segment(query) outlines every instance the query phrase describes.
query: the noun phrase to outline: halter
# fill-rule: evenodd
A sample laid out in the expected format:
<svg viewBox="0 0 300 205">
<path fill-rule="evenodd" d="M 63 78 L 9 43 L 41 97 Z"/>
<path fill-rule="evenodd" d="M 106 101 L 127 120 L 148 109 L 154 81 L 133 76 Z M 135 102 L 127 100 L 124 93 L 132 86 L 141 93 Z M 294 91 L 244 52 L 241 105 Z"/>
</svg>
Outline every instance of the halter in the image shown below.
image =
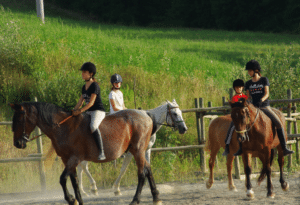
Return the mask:
<svg viewBox="0 0 300 205">
<path fill-rule="evenodd" d="M 258 108 L 257 111 L 256 116 L 251 126 L 247 129 L 241 131 L 237 131 L 235 128 L 236 133 L 241 134 L 246 133 L 248 140 L 249 142 L 249 137 L 247 133 L 247 132 L 251 131 L 250 130 L 254 125 L 255 121 L 256 121 L 260 110 Z M 245 109 L 247 109 L 248 123 L 247 121 L 246 125 L 250 124 L 250 117 L 248 108 Z"/>
<path fill-rule="evenodd" d="M 170 107 L 168 103 L 167 105 L 167 108 L 166 121 L 167 124 L 165 124 L 157 123 L 157 124 L 166 126 L 171 127 L 174 129 L 176 128 L 176 124 L 183 122 L 185 121 L 174 121 L 171 114 L 171 109 L 180 108 L 178 107 Z M 168 117 L 168 113 L 169 114 L 172 122 L 172 125 L 169 125 L 168 123 L 168 119 L 167 121 Z"/>
</svg>

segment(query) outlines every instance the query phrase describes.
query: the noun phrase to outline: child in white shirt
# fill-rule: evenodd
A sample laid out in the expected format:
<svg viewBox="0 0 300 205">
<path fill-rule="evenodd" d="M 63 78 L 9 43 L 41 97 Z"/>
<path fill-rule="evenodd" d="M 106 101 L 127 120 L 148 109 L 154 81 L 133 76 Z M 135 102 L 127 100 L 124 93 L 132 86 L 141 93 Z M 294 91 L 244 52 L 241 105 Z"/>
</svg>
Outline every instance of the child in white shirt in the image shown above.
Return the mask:
<svg viewBox="0 0 300 205">
<path fill-rule="evenodd" d="M 123 98 L 123 94 L 120 90 L 121 85 L 122 81 L 122 79 L 120 75 L 119 74 L 115 74 L 111 76 L 111 80 L 112 86 L 113 86 L 109 95 L 110 109 L 110 114 L 112 114 L 120 110 L 127 109 L 125 106 Z"/>
</svg>

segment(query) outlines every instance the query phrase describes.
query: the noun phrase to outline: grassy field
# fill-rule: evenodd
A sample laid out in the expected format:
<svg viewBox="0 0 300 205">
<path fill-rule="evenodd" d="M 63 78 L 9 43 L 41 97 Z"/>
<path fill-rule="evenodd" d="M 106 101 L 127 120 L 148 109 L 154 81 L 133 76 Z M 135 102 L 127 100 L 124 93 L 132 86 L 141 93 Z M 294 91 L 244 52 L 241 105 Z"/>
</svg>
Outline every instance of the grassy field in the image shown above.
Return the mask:
<svg viewBox="0 0 300 205">
<path fill-rule="evenodd" d="M 263 70 L 263 75 L 268 77 L 271 83 L 271 98 L 275 99 L 286 98 L 286 88 L 292 88 L 294 98 L 300 98 L 299 88 L 300 66 L 299 62 L 300 52 L 300 37 L 295 35 L 252 32 L 236 32 L 181 28 L 155 28 L 127 27 L 120 25 L 108 25 L 93 21 L 88 21 L 88 17 L 70 12 L 63 11 L 53 6 L 45 7 L 46 23 L 42 24 L 36 16 L 32 2 L 23 0 L 22 7 L 18 1 L 4 2 L 0 9 L 0 100 L 1 108 L 0 121 L 11 120 L 12 112 L 7 106 L 6 102 L 19 102 L 31 100 L 36 95 L 39 101 L 45 101 L 72 108 L 80 97 L 80 91 L 82 84 L 81 75 L 78 70 L 85 61 L 93 61 L 98 68 L 96 77 L 100 85 L 102 96 L 107 112 L 109 108 L 108 97 L 111 86 L 109 81 L 111 75 L 117 72 L 123 77 L 122 91 L 124 95 L 126 108 L 135 108 L 134 97 L 138 108 L 149 109 L 159 106 L 163 101 L 175 98 L 182 109 L 194 108 L 194 98 L 204 97 L 206 107 L 208 101 L 212 101 L 213 106 L 221 106 L 221 96 L 228 96 L 228 89 L 235 78 L 249 79 L 244 70 L 246 62 L 252 59 L 256 59 L 261 63 Z M 194 172 L 199 171 L 199 156 L 197 151 L 186 151 L 173 153 L 154 153 L 152 163 L 156 181 L 160 183 L 172 180 L 200 180 L 203 176 L 195 177 Z M 195 121 L 195 113 L 183 115 L 190 131 L 183 136 L 164 128 L 159 132 L 156 147 L 167 146 L 197 144 Z M 7 173 L 19 173 L 17 181 L 28 180 L 33 182 L 38 181 L 35 171 L 37 165 L 20 164 L 11 166 L 7 164 L 0 171 L 0 182 L 5 185 L 0 188 L 0 192 L 21 191 L 22 187 L 17 188 L 9 185 L 14 176 Z M 9 127 L 1 127 L 3 138 L 0 143 L 1 150 L 0 157 L 5 158 L 21 157 L 36 151 L 33 144 L 25 150 L 16 150 L 12 144 L 12 134 Z M 117 162 L 118 169 L 114 170 L 110 164 L 97 165 L 91 163 L 90 168 L 93 175 L 101 187 L 110 187 L 117 175 L 121 164 L 121 160 Z M 46 175 L 50 187 L 58 186 L 58 177 L 63 168 L 58 161 L 51 172 Z M 123 182 L 122 186 L 128 186 L 136 183 L 134 162 L 132 162 Z M 225 160 L 220 157 L 220 165 L 219 177 L 224 177 L 224 170 Z M 49 146 L 49 140 L 44 140 L 45 151 Z M 23 172 L 32 178 L 23 179 Z M 137 79 L 134 93 L 134 79 Z"/>
</svg>

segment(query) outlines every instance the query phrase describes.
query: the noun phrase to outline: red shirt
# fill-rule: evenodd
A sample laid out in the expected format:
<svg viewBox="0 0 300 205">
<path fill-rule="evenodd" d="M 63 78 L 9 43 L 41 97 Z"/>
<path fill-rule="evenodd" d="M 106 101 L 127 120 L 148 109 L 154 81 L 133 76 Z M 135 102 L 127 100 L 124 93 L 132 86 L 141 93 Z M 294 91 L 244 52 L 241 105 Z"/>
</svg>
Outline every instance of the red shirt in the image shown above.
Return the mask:
<svg viewBox="0 0 300 205">
<path fill-rule="evenodd" d="M 232 97 L 231 101 L 232 103 L 239 102 L 237 101 L 241 98 L 245 98 L 247 101 L 248 97 L 244 94 L 242 93 L 241 95 L 237 94 Z"/>
</svg>

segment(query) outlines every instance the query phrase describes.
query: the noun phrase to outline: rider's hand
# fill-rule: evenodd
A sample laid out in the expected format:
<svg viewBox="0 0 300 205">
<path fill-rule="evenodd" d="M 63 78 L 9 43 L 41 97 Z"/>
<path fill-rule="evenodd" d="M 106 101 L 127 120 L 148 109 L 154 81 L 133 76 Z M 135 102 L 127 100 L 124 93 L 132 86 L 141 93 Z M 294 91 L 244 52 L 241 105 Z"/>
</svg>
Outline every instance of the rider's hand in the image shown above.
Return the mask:
<svg viewBox="0 0 300 205">
<path fill-rule="evenodd" d="M 72 114 L 73 116 L 77 116 L 77 115 L 81 114 L 81 110 L 79 109 L 77 110 L 72 110 Z"/>
</svg>

